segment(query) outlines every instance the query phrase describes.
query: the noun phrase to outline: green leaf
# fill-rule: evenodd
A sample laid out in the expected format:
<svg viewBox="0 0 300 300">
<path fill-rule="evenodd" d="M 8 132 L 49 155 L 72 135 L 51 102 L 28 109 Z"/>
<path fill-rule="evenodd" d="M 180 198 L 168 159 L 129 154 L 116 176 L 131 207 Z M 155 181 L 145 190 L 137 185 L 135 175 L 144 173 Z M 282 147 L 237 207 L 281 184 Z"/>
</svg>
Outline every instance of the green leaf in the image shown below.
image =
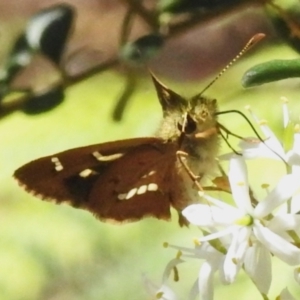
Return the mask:
<svg viewBox="0 0 300 300">
<path fill-rule="evenodd" d="M 250 87 L 284 79 L 291 78 L 300 77 L 300 59 L 293 59 L 291 60 L 274 60 L 257 65 L 251 68 L 245 72 L 242 78 L 242 85 L 245 87 Z"/>
</svg>

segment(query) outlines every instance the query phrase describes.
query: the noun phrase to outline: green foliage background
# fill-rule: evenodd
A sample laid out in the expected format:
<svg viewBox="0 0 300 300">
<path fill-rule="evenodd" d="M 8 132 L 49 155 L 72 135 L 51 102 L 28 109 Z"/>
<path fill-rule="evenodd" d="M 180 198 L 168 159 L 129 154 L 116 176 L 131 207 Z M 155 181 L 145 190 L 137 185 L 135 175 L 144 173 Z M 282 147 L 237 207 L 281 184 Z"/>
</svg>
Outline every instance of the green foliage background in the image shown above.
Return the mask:
<svg viewBox="0 0 300 300">
<path fill-rule="evenodd" d="M 67 100 L 55 110 L 36 116 L 29 116 L 17 112 L 2 120 L 0 127 L 0 300 L 42 300 L 151 299 L 143 284 L 142 278 L 144 273 L 159 286 L 165 265 L 177 254 L 171 249 L 165 249 L 161 246 L 165 241 L 184 246 L 193 246 L 192 240 L 199 232 L 194 228 L 179 228 L 175 214 L 172 222 L 167 222 L 149 219 L 133 224 L 118 225 L 99 222 L 90 213 L 63 205 L 59 206 L 44 202 L 24 192 L 12 177 L 14 170 L 21 165 L 36 158 L 79 146 L 119 139 L 152 135 L 158 127 L 161 114 L 159 105 L 149 75 L 142 79 L 121 123 L 112 123 L 111 114 L 115 100 L 122 90 L 124 78 L 115 72 L 108 72 L 89 79 L 67 90 Z M 250 104 L 260 117 L 266 118 L 273 127 L 277 128 L 279 134 L 282 127 L 280 96 L 286 96 L 290 101 L 290 106 L 294 120 L 299 121 L 299 79 L 287 80 L 246 90 L 241 87 L 240 79 L 245 71 L 255 64 L 274 58 L 283 57 L 292 58 L 297 56 L 293 51 L 282 45 L 259 47 L 225 74 L 206 94 L 219 100 L 221 110 L 233 108 L 243 110 L 246 104 Z M 259 299 L 259 295 L 248 278 L 242 274 L 238 281 L 231 286 L 219 286 L 216 291 L 216 299 L 231 299 L 232 295 L 238 295 L 238 299 L 245 300 Z M 193 261 L 179 266 L 180 281 L 172 285 L 185 300 L 189 288 L 196 278 L 200 262 Z M 299 287 L 293 284 L 292 272 L 287 273 L 284 266 L 276 261 L 274 271 L 274 277 L 272 287 L 272 300 L 288 284 L 291 291 L 296 295 L 300 292 Z M 200 91 L 207 84 L 202 81 L 190 83 L 167 82 L 168 86 L 184 95 L 188 96 Z M 242 119 L 230 116 L 222 118 L 222 123 L 236 133 L 244 135 L 254 135 Z M 268 171 L 262 169 L 258 172 Z"/>
</svg>

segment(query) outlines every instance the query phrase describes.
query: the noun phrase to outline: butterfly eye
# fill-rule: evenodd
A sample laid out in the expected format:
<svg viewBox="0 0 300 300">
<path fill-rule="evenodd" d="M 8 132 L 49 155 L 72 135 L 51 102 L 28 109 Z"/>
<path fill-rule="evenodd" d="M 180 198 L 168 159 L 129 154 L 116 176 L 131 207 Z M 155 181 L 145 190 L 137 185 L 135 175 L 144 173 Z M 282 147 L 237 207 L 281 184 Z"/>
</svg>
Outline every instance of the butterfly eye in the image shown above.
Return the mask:
<svg viewBox="0 0 300 300">
<path fill-rule="evenodd" d="M 182 132 L 186 134 L 190 134 L 194 132 L 197 128 L 197 125 L 194 119 L 192 119 L 188 113 L 185 119 L 184 118 L 183 124 L 179 123 L 178 124 L 178 129 Z M 183 127 L 184 125 L 184 129 Z"/>
</svg>

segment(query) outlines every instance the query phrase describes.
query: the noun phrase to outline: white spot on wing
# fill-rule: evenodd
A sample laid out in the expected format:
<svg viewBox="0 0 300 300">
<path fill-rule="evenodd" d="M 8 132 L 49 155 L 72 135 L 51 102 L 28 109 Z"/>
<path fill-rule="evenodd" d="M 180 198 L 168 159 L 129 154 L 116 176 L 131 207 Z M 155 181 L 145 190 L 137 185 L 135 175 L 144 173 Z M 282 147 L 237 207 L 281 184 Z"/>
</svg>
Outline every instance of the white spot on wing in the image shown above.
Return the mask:
<svg viewBox="0 0 300 300">
<path fill-rule="evenodd" d="M 110 155 L 105 156 L 100 153 L 101 152 L 96 151 L 91 154 L 97 159 L 97 160 L 102 162 L 109 161 L 113 161 L 117 159 L 118 159 L 124 155 L 123 153 L 117 153 Z"/>
<path fill-rule="evenodd" d="M 139 195 L 144 194 L 147 190 L 147 185 L 143 185 L 139 187 L 137 191 L 138 196 Z"/>
<path fill-rule="evenodd" d="M 97 151 L 93 152 L 92 155 L 98 160 L 102 160 L 100 159 L 104 156 L 102 154 Z"/>
<path fill-rule="evenodd" d="M 90 169 L 86 169 L 82 171 L 79 173 L 80 178 L 81 177 L 86 178 L 90 176 L 94 171 Z"/>
<path fill-rule="evenodd" d="M 147 190 L 150 191 L 157 191 L 158 189 L 158 185 L 154 183 L 150 183 L 149 185 L 148 183 Z"/>
<path fill-rule="evenodd" d="M 143 185 L 137 188 L 133 188 L 127 193 L 118 194 L 117 198 L 120 200 L 128 200 L 137 195 L 141 195 L 145 193 L 153 191 L 157 191 L 158 189 L 158 185 L 154 183 L 151 183 L 147 185 Z"/>
<path fill-rule="evenodd" d="M 151 171 L 147 174 L 144 175 L 140 178 L 146 178 L 155 174 L 157 172 L 153 170 Z"/>
<path fill-rule="evenodd" d="M 125 194 L 120 194 L 117 196 L 119 200 L 125 200 L 126 199 L 126 195 L 128 194 L 123 193 Z"/>
<path fill-rule="evenodd" d="M 59 157 L 52 157 L 51 160 L 52 163 L 54 163 L 54 167 L 57 172 L 61 171 L 63 170 L 63 166 L 58 158 Z"/>
<path fill-rule="evenodd" d="M 127 194 L 125 199 L 127 200 L 133 197 L 137 192 L 137 188 L 134 188 L 130 190 Z"/>
</svg>

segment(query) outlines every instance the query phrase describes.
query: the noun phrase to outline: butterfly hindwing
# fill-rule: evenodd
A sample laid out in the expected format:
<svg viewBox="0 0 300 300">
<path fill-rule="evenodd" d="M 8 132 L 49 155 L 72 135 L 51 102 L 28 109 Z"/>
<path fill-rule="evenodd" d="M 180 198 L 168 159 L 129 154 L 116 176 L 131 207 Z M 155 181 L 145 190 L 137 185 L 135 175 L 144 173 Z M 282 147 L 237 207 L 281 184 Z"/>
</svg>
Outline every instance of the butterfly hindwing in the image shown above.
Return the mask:
<svg viewBox="0 0 300 300">
<path fill-rule="evenodd" d="M 28 191 L 45 199 L 52 199 L 59 203 L 66 201 L 76 207 L 88 209 L 101 219 L 112 219 L 117 221 L 132 220 L 138 220 L 145 216 L 152 216 L 164 219 L 170 219 L 170 200 L 171 177 L 173 165 L 176 160 L 176 151 L 172 144 L 164 143 L 159 138 L 139 138 L 94 145 L 73 149 L 33 161 L 18 169 L 14 175 L 18 180 Z"/>
</svg>

